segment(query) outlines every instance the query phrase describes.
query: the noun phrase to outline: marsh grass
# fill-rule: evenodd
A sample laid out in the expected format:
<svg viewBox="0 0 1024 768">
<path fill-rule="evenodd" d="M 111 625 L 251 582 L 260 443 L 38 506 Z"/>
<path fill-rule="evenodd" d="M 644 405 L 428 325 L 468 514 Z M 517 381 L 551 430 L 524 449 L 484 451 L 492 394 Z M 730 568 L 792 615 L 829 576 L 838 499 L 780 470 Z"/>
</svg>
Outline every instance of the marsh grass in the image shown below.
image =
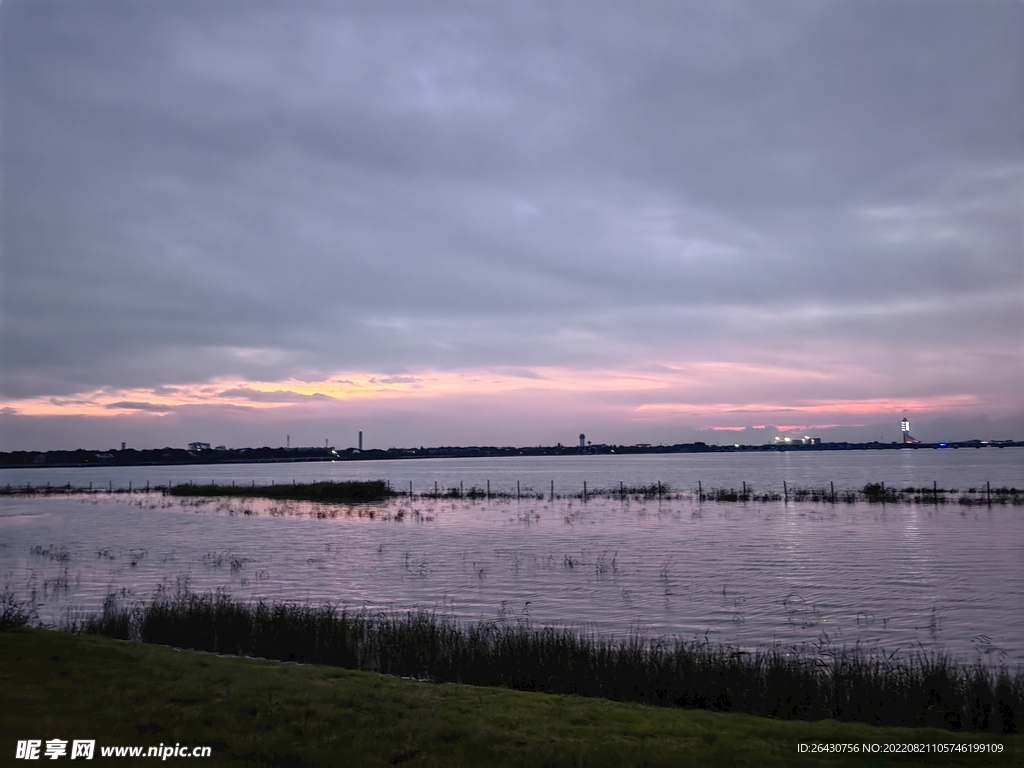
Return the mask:
<svg viewBox="0 0 1024 768">
<path fill-rule="evenodd" d="M 0 631 L 16 629 L 28 625 L 32 617 L 29 609 L 17 601 L 13 592 L 9 590 L 5 590 L 0 593 Z"/>
<path fill-rule="evenodd" d="M 590 487 L 583 491 L 559 492 L 520 487 L 513 491 L 473 486 L 440 488 L 417 493 L 393 489 L 386 480 L 368 481 L 325 481 L 263 485 L 229 485 L 188 483 L 155 487 L 151 490 L 177 497 L 209 498 L 222 497 L 249 498 L 352 504 L 379 502 L 396 497 L 455 500 L 488 501 L 579 499 L 583 501 L 597 499 L 642 500 L 761 503 L 778 502 L 843 503 L 920 504 L 974 506 L 1024 506 L 1024 491 L 1015 487 L 974 487 L 960 490 L 925 486 L 897 488 L 881 482 L 868 483 L 858 489 L 783 486 L 783 490 L 757 491 L 745 482 L 740 487 L 698 488 L 687 491 L 659 482 L 647 484 Z M 37 487 L 29 485 L 0 487 L 0 496 L 149 493 L 149 483 L 143 488 L 75 488 L 70 485 Z"/>
<path fill-rule="evenodd" d="M 223 593 L 201 595 L 182 589 L 158 595 L 151 603 L 124 606 L 109 598 L 100 615 L 69 621 L 65 628 L 81 633 L 105 635 L 210 652 L 343 667 L 428 680 L 593 697 L 663 706 L 742 712 L 786 719 L 855 721 L 873 725 L 941 727 L 957 731 L 1018 733 L 1024 713 L 1024 672 L 960 665 L 947 655 L 919 653 L 901 657 L 824 649 L 787 650 L 777 646 L 749 653 L 705 642 L 650 640 L 636 634 L 618 640 L 568 628 L 534 627 L 527 622 L 484 622 L 465 624 L 427 612 L 396 614 L 352 613 L 329 604 L 315 607 L 291 604 L 239 603 Z"/>
<path fill-rule="evenodd" d="M 946 489 L 935 487 L 909 487 L 899 488 L 888 486 L 883 482 L 866 483 L 861 489 L 841 489 L 818 487 L 790 487 L 781 494 L 776 491 L 756 492 L 752 486 L 745 485 L 742 490 L 734 488 L 711 488 L 693 495 L 696 500 L 702 502 L 775 502 L 784 500 L 788 502 L 835 503 L 853 504 L 860 502 L 875 504 L 944 504 L 955 503 L 963 506 L 1024 505 L 1024 492 L 1014 487 L 954 489 Z"/>
<path fill-rule="evenodd" d="M 362 503 L 382 501 L 401 494 L 392 490 L 384 480 L 367 481 L 328 481 L 305 483 L 258 485 L 184 484 L 173 485 L 166 490 L 169 495 L 185 497 L 227 497 L 264 498 L 280 500 L 314 501 L 336 503 Z"/>
</svg>

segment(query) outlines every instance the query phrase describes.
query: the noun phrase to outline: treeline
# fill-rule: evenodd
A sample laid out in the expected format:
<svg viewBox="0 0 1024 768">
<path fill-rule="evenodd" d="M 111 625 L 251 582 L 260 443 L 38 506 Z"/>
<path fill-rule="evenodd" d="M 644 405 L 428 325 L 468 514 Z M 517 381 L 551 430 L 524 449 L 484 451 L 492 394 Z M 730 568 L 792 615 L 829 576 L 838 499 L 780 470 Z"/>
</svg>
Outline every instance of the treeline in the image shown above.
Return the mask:
<svg viewBox="0 0 1024 768">
<path fill-rule="evenodd" d="M 945 444 L 859 443 L 837 442 L 815 444 L 711 445 L 701 442 L 666 445 L 626 445 L 598 444 L 582 447 L 571 445 L 539 446 L 453 446 L 356 450 L 355 448 L 339 449 L 325 447 L 279 448 L 218 448 L 199 450 L 188 450 L 177 448 L 147 449 L 47 451 L 22 451 L 0 452 L 0 467 L 55 466 L 111 466 L 326 461 L 382 460 L 390 459 L 536 456 L 607 455 L 797 451 L 824 451 L 949 449 L 995 447 L 1024 447 L 1024 441 L 988 441 L 972 440 Z"/>
<path fill-rule="evenodd" d="M 177 448 L 166 447 L 161 449 L 86 450 L 82 449 L 67 451 L 24 451 L 0 452 L 0 466 L 115 466 L 193 464 L 238 463 L 268 461 L 308 461 L 337 459 L 338 455 L 327 448 L 272 448 L 268 447 L 232 449 L 223 448 L 194 451 Z"/>
</svg>

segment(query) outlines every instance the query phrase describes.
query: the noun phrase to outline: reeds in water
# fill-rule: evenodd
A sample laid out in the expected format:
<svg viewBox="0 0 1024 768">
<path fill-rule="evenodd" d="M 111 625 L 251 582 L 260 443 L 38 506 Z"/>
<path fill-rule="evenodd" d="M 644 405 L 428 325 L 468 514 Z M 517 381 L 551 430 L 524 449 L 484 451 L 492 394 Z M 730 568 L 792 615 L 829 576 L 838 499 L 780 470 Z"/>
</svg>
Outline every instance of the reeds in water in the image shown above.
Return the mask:
<svg viewBox="0 0 1024 768">
<path fill-rule="evenodd" d="M 22 604 L 16 601 L 14 593 L 9 590 L 0 592 L 0 631 L 15 629 L 22 627 L 28 624 L 31 618 L 30 611 Z"/>
<path fill-rule="evenodd" d="M 351 613 L 329 605 L 314 607 L 290 604 L 238 603 L 224 593 L 198 595 L 183 590 L 157 597 L 151 604 L 123 607 L 108 599 L 102 614 L 76 623 L 68 629 L 207 651 L 339 666 L 436 681 L 507 687 L 520 690 L 582 695 L 665 706 L 696 707 L 793 719 L 834 719 L 892 726 L 934 726 L 956 730 L 1001 733 L 1019 732 L 1024 716 L 1024 672 L 960 665 L 945 655 L 921 653 L 900 659 L 858 652 L 789 652 L 777 646 L 750 653 L 702 642 L 648 640 L 637 634 L 624 639 L 604 638 L 569 628 L 535 628 L 527 623 L 487 622 L 464 624 L 423 611 L 400 614 Z"/>
<path fill-rule="evenodd" d="M 255 497 L 286 500 L 296 500 L 338 503 L 355 503 L 378 502 L 400 494 L 391 489 L 383 479 L 371 481 L 330 481 L 296 484 L 251 485 L 189 484 L 179 484 L 170 487 L 166 492 L 173 496 L 232 497 Z"/>
</svg>

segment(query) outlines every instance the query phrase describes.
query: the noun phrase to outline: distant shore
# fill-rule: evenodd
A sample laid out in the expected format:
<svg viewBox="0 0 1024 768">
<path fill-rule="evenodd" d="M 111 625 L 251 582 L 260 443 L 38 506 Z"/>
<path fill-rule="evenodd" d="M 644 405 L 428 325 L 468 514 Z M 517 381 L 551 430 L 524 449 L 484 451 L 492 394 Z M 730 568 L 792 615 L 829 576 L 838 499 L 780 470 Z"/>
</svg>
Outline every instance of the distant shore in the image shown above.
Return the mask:
<svg viewBox="0 0 1024 768">
<path fill-rule="evenodd" d="M 1024 441 L 1003 440 L 997 441 L 968 440 L 947 443 L 823 442 L 814 444 L 784 443 L 757 445 L 711 445 L 701 442 L 666 445 L 612 445 L 509 447 L 481 446 L 450 446 L 427 448 L 399 448 L 359 450 L 354 448 L 338 449 L 329 447 L 271 448 L 222 448 L 191 450 L 170 448 L 137 450 L 129 448 L 120 450 L 26 451 L 0 452 L 0 468 L 158 466 L 339 461 L 534 456 L 678 454 L 683 453 L 744 453 L 793 451 L 802 452 L 886 450 L 943 450 L 1024 447 Z"/>
</svg>

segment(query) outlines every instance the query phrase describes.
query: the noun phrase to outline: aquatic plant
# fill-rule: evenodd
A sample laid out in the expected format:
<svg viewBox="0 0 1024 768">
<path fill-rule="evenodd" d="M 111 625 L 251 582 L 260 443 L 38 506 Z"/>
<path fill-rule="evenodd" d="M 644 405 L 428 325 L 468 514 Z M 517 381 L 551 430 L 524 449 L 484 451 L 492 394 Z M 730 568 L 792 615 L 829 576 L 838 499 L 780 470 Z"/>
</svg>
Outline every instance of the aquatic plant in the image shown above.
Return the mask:
<svg viewBox="0 0 1024 768">
<path fill-rule="evenodd" d="M 1003 733 L 1018 733 L 1024 721 L 1024 671 L 957 664 L 950 656 L 920 652 L 897 658 L 863 651 L 772 647 L 750 652 L 702 641 L 650 640 L 636 633 L 619 640 L 569 628 L 535 627 L 525 620 L 460 624 L 453 619 L 422 611 L 386 614 L 352 613 L 329 604 L 318 606 L 236 602 L 225 592 L 198 594 L 182 589 L 158 595 L 151 603 L 125 606 L 108 599 L 102 613 L 67 628 L 192 649 L 338 666 L 429 680 L 598 697 L 649 704 L 744 712 L 789 719 L 834 719 L 879 725 L 944 727 L 952 730 Z"/>
<path fill-rule="evenodd" d="M 323 482 L 261 485 L 230 485 L 212 484 L 198 485 L 190 483 L 171 486 L 166 491 L 169 495 L 189 497 L 255 497 L 286 500 L 296 500 L 341 503 L 355 503 L 378 502 L 397 495 L 383 479 L 370 481 L 321 481 Z"/>
<path fill-rule="evenodd" d="M 27 607 L 17 601 L 13 591 L 5 589 L 0 595 L 0 631 L 10 630 L 22 627 L 28 624 L 31 618 L 30 612 Z"/>
</svg>

